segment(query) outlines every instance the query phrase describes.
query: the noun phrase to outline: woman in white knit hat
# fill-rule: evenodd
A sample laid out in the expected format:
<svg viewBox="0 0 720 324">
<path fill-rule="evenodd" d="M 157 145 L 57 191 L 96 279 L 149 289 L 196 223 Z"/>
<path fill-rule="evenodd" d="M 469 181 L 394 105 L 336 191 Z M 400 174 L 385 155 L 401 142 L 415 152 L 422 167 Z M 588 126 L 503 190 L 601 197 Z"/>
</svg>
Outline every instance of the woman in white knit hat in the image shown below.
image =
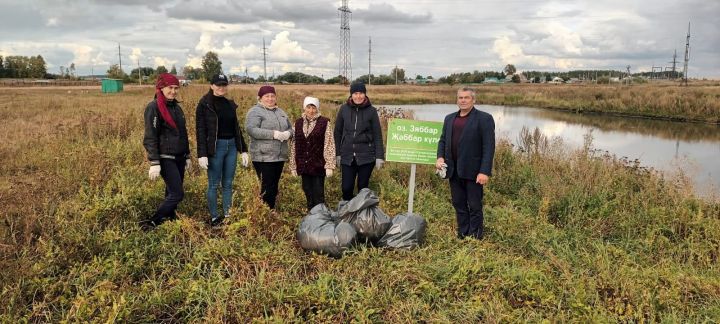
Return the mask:
<svg viewBox="0 0 720 324">
<path fill-rule="evenodd" d="M 294 135 L 290 147 L 289 167 L 293 176 L 302 176 L 302 187 L 306 197 L 308 210 L 320 203 L 325 203 L 324 188 L 325 177 L 332 176 L 335 165 L 335 146 L 332 127 L 328 118 L 321 116 L 319 98 L 305 97 L 303 105 L 303 113 L 301 118 L 297 119 L 294 126 Z"/>
</svg>

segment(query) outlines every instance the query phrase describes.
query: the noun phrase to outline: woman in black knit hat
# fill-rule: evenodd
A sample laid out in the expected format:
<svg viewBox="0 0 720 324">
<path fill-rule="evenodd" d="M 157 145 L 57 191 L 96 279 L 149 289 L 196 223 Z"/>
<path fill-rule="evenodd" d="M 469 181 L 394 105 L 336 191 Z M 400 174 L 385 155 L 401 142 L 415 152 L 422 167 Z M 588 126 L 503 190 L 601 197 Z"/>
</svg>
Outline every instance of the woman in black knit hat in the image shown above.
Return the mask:
<svg viewBox="0 0 720 324">
<path fill-rule="evenodd" d="M 341 166 L 342 174 L 341 181 L 343 200 L 351 200 L 354 196 L 354 189 L 356 182 L 358 191 L 369 186 L 369 181 L 373 168 L 380 169 L 384 163 L 385 156 L 383 142 L 382 132 L 377 111 L 372 105 L 366 94 L 366 89 L 364 83 L 359 82 L 351 84 L 350 95 L 346 103 L 342 105 L 338 111 L 334 131 L 335 146 L 337 151 L 337 165 Z"/>
</svg>

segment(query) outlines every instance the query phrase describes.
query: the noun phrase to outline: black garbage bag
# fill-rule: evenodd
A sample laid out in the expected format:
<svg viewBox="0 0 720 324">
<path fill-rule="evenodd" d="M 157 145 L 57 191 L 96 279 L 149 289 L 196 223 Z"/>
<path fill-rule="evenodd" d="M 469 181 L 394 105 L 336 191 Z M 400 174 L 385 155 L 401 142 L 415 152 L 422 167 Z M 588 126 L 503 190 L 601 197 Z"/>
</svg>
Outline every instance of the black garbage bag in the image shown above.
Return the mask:
<svg viewBox="0 0 720 324">
<path fill-rule="evenodd" d="M 341 206 L 339 204 L 338 216 L 341 221 L 352 224 L 357 232 L 359 241 L 368 241 L 374 244 L 385 234 L 392 224 L 390 218 L 378 207 L 379 199 L 372 190 L 365 188 L 360 191 L 357 196 Z"/>
<path fill-rule="evenodd" d="M 312 208 L 308 215 L 303 218 L 297 232 L 297 238 L 300 244 L 303 249 L 329 255 L 336 258 L 341 257 L 344 252 L 354 244 L 357 233 L 352 225 L 347 223 L 338 223 L 332 218 L 330 210 L 323 204 L 319 204 Z"/>
<path fill-rule="evenodd" d="M 396 216 L 392 219 L 392 225 L 382 238 L 378 242 L 378 246 L 384 246 L 396 249 L 411 249 L 417 247 L 423 243 L 424 241 L 426 229 L 426 222 L 419 214 L 407 214 L 403 213 Z"/>
</svg>

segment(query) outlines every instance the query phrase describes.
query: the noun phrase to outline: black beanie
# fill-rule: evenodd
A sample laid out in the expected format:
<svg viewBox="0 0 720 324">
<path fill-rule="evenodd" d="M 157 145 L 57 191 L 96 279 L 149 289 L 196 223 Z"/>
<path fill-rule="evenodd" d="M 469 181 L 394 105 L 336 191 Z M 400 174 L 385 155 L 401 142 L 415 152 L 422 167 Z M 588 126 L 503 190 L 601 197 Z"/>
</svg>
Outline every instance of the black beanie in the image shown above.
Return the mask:
<svg viewBox="0 0 720 324">
<path fill-rule="evenodd" d="M 350 93 L 351 95 L 356 92 L 361 92 L 365 94 L 367 93 L 364 83 L 360 82 L 354 82 L 356 83 L 352 83 L 350 87 Z"/>
</svg>

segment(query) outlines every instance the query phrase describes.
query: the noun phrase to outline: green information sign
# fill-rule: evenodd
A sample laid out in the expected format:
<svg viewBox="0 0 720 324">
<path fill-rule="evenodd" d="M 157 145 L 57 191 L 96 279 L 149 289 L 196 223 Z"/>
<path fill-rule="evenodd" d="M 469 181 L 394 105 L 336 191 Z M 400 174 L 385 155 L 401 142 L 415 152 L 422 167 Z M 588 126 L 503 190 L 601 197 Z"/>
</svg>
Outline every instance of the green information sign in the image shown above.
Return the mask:
<svg viewBox="0 0 720 324">
<path fill-rule="evenodd" d="M 387 152 L 386 157 L 387 161 L 421 164 L 435 164 L 437 157 L 437 147 L 442 131 L 443 122 L 437 122 L 421 121 L 402 119 L 391 119 L 388 126 L 387 143 Z"/>
</svg>

